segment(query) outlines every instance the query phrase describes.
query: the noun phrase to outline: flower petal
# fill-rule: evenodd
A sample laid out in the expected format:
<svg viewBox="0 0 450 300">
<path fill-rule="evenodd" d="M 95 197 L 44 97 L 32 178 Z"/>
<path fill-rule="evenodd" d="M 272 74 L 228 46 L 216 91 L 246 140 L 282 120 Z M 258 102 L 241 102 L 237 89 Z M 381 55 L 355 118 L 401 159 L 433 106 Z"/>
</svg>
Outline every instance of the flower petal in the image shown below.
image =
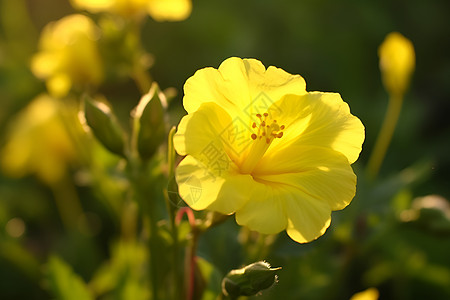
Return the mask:
<svg viewBox="0 0 450 300">
<path fill-rule="evenodd" d="M 253 230 L 266 234 L 274 234 L 284 230 L 287 226 L 287 217 L 284 206 L 285 193 L 284 190 L 276 187 L 260 183 L 255 181 L 255 186 L 249 200 L 236 212 L 236 222 L 240 225 L 246 226 Z"/>
<path fill-rule="evenodd" d="M 228 114 L 219 106 L 214 103 L 211 102 L 203 104 L 198 110 L 191 114 L 184 116 L 178 125 L 177 132 L 174 137 L 174 146 L 179 155 L 191 155 L 198 156 L 211 144 L 212 144 L 223 149 L 223 144 L 220 138 L 222 132 L 232 121 Z"/>
<path fill-rule="evenodd" d="M 293 186 L 318 201 L 324 202 L 333 210 L 339 210 L 344 208 L 350 203 L 354 196 L 356 191 L 356 176 L 345 156 L 336 151 L 326 148 L 291 145 L 290 147 L 263 157 L 253 172 L 255 179 L 271 184 L 283 184 Z"/>
<path fill-rule="evenodd" d="M 288 235 L 294 240 L 300 243 L 305 243 L 316 239 L 325 233 L 331 222 L 331 210 L 327 204 L 316 200 L 304 194 L 302 197 L 287 197 L 285 203 L 288 216 L 288 225 L 286 230 Z"/>
<path fill-rule="evenodd" d="M 229 169 L 221 171 L 220 176 L 208 166 L 191 156 L 187 156 L 181 161 L 176 170 L 176 180 L 178 184 L 180 197 L 191 207 L 196 210 L 200 210 L 207 209 L 219 212 L 223 214 L 229 214 L 233 213 L 243 205 L 248 200 L 253 181 L 250 175 L 243 175 L 238 173 L 231 165 Z"/>
<path fill-rule="evenodd" d="M 189 17 L 192 9 L 192 5 L 191 0 L 149 0 L 148 10 L 153 19 L 157 21 L 180 21 L 184 20 Z"/>
<path fill-rule="evenodd" d="M 304 79 L 298 75 L 292 75 L 281 69 L 271 66 L 266 70 L 264 66 L 260 61 L 253 59 L 242 59 L 235 57 L 231 57 L 223 62 L 217 70 L 213 68 L 205 68 L 198 71 L 186 81 L 184 88 L 185 95 L 183 101 L 184 107 L 189 114 L 198 109 L 202 103 L 207 102 L 214 101 L 226 110 L 231 116 L 244 115 L 248 117 L 255 113 L 262 112 L 254 110 L 261 106 L 265 111 L 269 108 L 271 104 L 277 101 L 286 94 L 295 94 L 300 95 L 306 93 L 306 85 Z"/>
<path fill-rule="evenodd" d="M 333 149 L 345 155 L 350 163 L 354 163 L 357 159 L 361 150 L 365 134 L 363 125 L 359 119 L 351 114 L 348 106 L 341 98 L 339 94 L 335 93 L 311 92 L 303 96 L 288 95 L 278 102 L 273 105 L 277 107 L 272 109 L 273 115 L 280 123 L 286 126 L 283 138 L 275 140 L 268 152 L 274 152 L 291 145 L 314 146 L 329 148 Z"/>
<path fill-rule="evenodd" d="M 175 148 L 180 155 L 192 155 L 206 164 L 210 164 L 218 159 L 225 160 L 230 160 L 234 163 L 239 162 L 242 155 L 246 150 L 251 142 L 252 142 L 250 128 L 247 123 L 237 116 L 233 120 L 225 110 L 215 103 L 209 102 L 201 105 L 198 110 L 184 117 L 179 124 L 177 133 L 174 137 L 174 144 Z"/>
</svg>

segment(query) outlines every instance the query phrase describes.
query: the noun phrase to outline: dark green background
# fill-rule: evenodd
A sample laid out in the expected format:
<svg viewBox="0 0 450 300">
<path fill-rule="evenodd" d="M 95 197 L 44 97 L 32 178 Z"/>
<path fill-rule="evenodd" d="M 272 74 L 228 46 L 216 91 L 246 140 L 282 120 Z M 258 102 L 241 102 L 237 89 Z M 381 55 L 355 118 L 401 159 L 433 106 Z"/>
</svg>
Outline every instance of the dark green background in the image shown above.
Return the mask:
<svg viewBox="0 0 450 300">
<path fill-rule="evenodd" d="M 192 15 L 184 22 L 158 23 L 148 18 L 143 26 L 142 39 L 146 50 L 155 56 L 155 64 L 149 71 L 162 88 L 175 87 L 179 93 L 169 106 L 173 125 L 181 116 L 182 85 L 197 69 L 208 66 L 216 67 L 228 57 L 257 58 L 267 66 L 273 65 L 305 78 L 308 90 L 339 92 L 366 127 L 366 140 L 359 160 L 354 166 L 359 176 L 358 196 L 345 211 L 334 214 L 332 227 L 322 239 L 307 245 L 299 245 L 290 241 L 283 232 L 269 259 L 275 266 L 281 265 L 280 282 L 260 299 L 348 299 L 352 294 L 377 281 L 383 299 L 445 299 L 450 297 L 450 229 L 436 230 L 430 224 L 442 216 L 424 216 L 423 223 L 403 224 L 394 216 L 392 200 L 400 190 L 408 192 L 411 198 L 434 194 L 450 198 L 450 54 L 450 2 L 445 0 L 376 1 L 326 0 L 285 1 L 265 0 L 194 0 Z M 0 175 L 0 240 L 6 239 L 4 225 L 9 219 L 17 216 L 25 220 L 28 230 L 19 242 L 43 263 L 49 253 L 59 253 L 88 281 L 95 268 L 108 256 L 109 242 L 118 229 L 89 191 L 80 187 L 83 205 L 100 216 L 103 223 L 102 230 L 94 240 L 64 235 L 49 190 L 31 176 L 17 181 Z M 0 0 L 0 145 L 5 142 L 4 134 L 10 119 L 36 95 L 45 90 L 44 84 L 34 77 L 28 68 L 31 55 L 36 52 L 39 33 L 45 24 L 74 12 L 68 2 L 59 0 L 34 0 L 22 1 Z M 398 126 L 376 184 L 366 183 L 362 174 L 386 110 L 388 96 L 383 88 L 378 67 L 377 49 L 388 32 L 399 31 L 413 42 L 416 53 L 416 69 L 410 89 L 405 98 Z M 201 240 L 199 254 L 214 264 L 222 274 L 244 263 L 241 248 L 236 239 L 238 228 L 231 220 L 208 234 Z M 42 288 L 41 280 L 29 275 L 3 255 L 4 246 L 3 240 L 0 248 L 0 299 L 48 299 L 49 295 Z M 139 100 L 140 94 L 131 79 L 119 82 L 107 82 L 101 87 L 120 115 L 126 116 Z M 337 227 L 345 225 L 347 216 L 351 223 L 353 240 L 346 244 L 333 237 Z M 400 180 L 402 170 L 411 166 L 419 174 L 426 174 L 416 181 L 405 183 Z"/>
</svg>

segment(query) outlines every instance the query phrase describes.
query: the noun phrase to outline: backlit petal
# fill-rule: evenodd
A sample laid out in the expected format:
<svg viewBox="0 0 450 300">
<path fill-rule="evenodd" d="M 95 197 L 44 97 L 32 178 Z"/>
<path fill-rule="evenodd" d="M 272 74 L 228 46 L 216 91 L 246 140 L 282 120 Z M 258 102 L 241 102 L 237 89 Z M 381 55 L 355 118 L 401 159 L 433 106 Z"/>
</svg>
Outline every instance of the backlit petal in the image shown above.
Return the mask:
<svg viewBox="0 0 450 300">
<path fill-rule="evenodd" d="M 186 82 L 184 89 L 185 95 L 183 101 L 184 106 L 187 112 L 190 113 L 198 109 L 202 103 L 207 102 L 214 101 L 226 110 L 232 116 L 245 116 L 249 117 L 258 112 L 256 108 L 262 108 L 267 111 L 271 104 L 277 101 L 286 94 L 296 94 L 300 95 L 306 93 L 306 85 L 304 79 L 298 75 L 292 75 L 279 68 L 274 67 L 270 67 L 266 70 L 263 64 L 257 60 L 253 59 L 242 59 L 233 57 L 224 61 L 217 70 L 213 68 L 205 68 L 198 71 L 190 78 Z"/>
<path fill-rule="evenodd" d="M 238 224 L 246 226 L 250 229 L 266 234 L 275 234 L 285 229 L 287 225 L 287 217 L 284 205 L 285 197 L 284 190 L 279 188 L 261 183 L 255 182 L 253 191 L 250 197 L 251 201 L 247 201 L 245 205 L 236 212 L 236 221 Z"/>
<path fill-rule="evenodd" d="M 354 197 L 356 190 L 356 177 L 345 156 L 340 153 L 330 149 L 314 147 L 306 147 L 294 145 L 290 147 L 263 158 L 255 169 L 253 175 L 257 179 L 265 182 L 268 184 L 284 184 L 292 186 L 309 195 L 313 198 L 327 203 L 332 210 L 339 210 L 345 208 Z"/>
<path fill-rule="evenodd" d="M 300 243 L 305 243 L 316 239 L 325 233 L 331 222 L 331 209 L 326 203 L 318 201 L 304 194 L 301 196 L 293 191 L 286 195 L 286 209 L 288 216 L 288 225 L 286 230 L 288 235 L 294 240 Z"/>
<path fill-rule="evenodd" d="M 289 95 L 273 105 L 276 107 L 272 109 L 273 117 L 286 126 L 283 138 L 275 141 L 268 152 L 277 151 L 292 144 L 306 146 L 315 146 L 333 149 L 345 155 L 351 164 L 356 161 L 360 153 L 365 134 L 364 127 L 359 119 L 351 114 L 348 106 L 337 93 L 330 93 L 312 92 L 302 96 Z"/>
<path fill-rule="evenodd" d="M 184 117 L 179 124 L 177 133 L 174 138 L 174 144 L 175 148 L 180 155 L 185 155 L 189 154 L 208 164 L 209 162 L 225 156 L 235 163 L 239 161 L 239 157 L 243 154 L 251 141 L 252 143 L 250 128 L 240 117 L 231 118 L 226 111 L 214 102 L 208 102 L 201 105 L 198 110 Z"/>
<path fill-rule="evenodd" d="M 186 156 L 180 163 L 176 170 L 176 180 L 178 184 L 180 197 L 191 207 L 196 210 L 210 209 L 225 214 L 229 214 L 233 213 L 243 205 L 248 200 L 251 189 L 253 185 L 253 181 L 250 175 L 244 175 L 237 173 L 235 168 L 230 165 L 229 169 L 224 170 L 219 174 L 210 166 L 205 165 L 191 156 Z"/>
<path fill-rule="evenodd" d="M 179 155 L 185 155 L 190 154 L 198 157 L 210 144 L 221 149 L 225 148 L 220 137 L 224 129 L 232 122 L 229 116 L 221 107 L 214 103 L 210 102 L 211 103 L 204 103 L 198 110 L 191 114 L 184 116 L 178 125 L 177 132 L 174 137 L 174 146 Z"/>
</svg>

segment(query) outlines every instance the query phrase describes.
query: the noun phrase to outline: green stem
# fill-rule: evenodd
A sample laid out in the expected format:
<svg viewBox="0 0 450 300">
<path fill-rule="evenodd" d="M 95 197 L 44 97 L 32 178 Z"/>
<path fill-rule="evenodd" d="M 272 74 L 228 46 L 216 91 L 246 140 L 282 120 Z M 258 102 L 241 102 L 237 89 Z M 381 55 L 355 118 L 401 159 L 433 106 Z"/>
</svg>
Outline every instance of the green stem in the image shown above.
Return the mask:
<svg viewBox="0 0 450 300">
<path fill-rule="evenodd" d="M 146 58 L 148 58 L 148 54 L 146 54 L 143 46 L 141 40 L 141 24 L 140 20 L 134 20 L 130 25 L 129 32 L 131 35 L 129 36 L 130 42 L 134 47 L 134 57 L 132 63 L 132 72 L 131 76 L 135 81 L 139 89 L 142 94 L 146 94 L 149 90 L 153 81 L 148 71 L 147 70 L 148 66 L 148 62 L 146 62 Z"/>
<path fill-rule="evenodd" d="M 132 185 L 132 194 L 139 207 L 144 228 L 144 231 L 147 231 L 149 235 L 148 239 L 149 257 L 149 269 L 151 284 L 152 299 L 160 299 L 159 294 L 160 287 L 159 282 L 159 276 L 158 267 L 160 258 L 160 248 L 162 244 L 159 237 L 157 224 L 158 218 L 157 210 L 155 206 L 155 199 L 158 194 L 151 182 L 148 181 L 148 165 L 141 161 L 133 159 L 129 159 L 128 172 L 129 179 Z"/>
<path fill-rule="evenodd" d="M 151 86 L 152 80 L 151 76 L 150 75 L 147 71 L 142 65 L 139 61 L 138 61 L 134 63 L 135 65 L 133 68 L 133 72 L 132 76 L 136 83 L 139 88 L 139 89 L 142 94 L 146 94 L 149 90 Z"/>
<path fill-rule="evenodd" d="M 149 241 L 150 255 L 150 265 L 151 271 L 152 289 L 153 299 L 159 299 L 159 295 L 158 291 L 159 287 L 158 276 L 158 260 L 160 259 L 157 254 L 158 252 L 159 242 L 156 218 L 156 216 L 150 211 L 154 211 L 153 207 L 149 207 L 150 235 Z M 149 201 L 151 203 L 153 199 Z"/>
<path fill-rule="evenodd" d="M 69 175 L 64 175 L 60 180 L 51 185 L 51 189 L 53 193 L 55 201 L 57 207 L 63 223 L 67 230 L 75 230 L 77 226 L 78 219 L 81 215 L 83 210 L 74 185 L 68 176 Z"/>
<path fill-rule="evenodd" d="M 390 98 L 386 115 L 377 139 L 372 153 L 368 163 L 367 170 L 368 177 L 373 180 L 377 177 L 380 168 L 392 138 L 402 107 L 403 97 L 398 95 L 396 96 L 391 96 Z"/>
<path fill-rule="evenodd" d="M 173 277 L 174 299 L 182 299 L 182 287 L 177 283 L 181 282 L 180 277 L 179 249 L 178 231 L 178 227 L 175 221 L 176 208 L 173 203 L 171 203 L 167 188 L 164 192 L 164 196 L 166 204 L 166 208 L 168 212 L 170 221 L 172 238 L 173 242 L 173 249 L 172 247 L 173 255 L 172 259 L 173 261 Z M 173 138 L 176 131 L 176 127 L 172 127 L 168 135 L 168 149 L 167 154 L 168 176 L 169 184 L 174 177 L 175 159 L 175 150 L 173 144 Z"/>
</svg>

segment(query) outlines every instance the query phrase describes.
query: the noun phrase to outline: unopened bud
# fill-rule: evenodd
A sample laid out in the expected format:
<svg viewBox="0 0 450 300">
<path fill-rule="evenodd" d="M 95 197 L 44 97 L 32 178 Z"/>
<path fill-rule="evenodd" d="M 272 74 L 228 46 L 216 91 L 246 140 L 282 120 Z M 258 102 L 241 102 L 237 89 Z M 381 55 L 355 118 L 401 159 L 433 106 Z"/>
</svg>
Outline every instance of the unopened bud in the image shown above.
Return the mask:
<svg viewBox="0 0 450 300">
<path fill-rule="evenodd" d="M 256 294 L 261 291 L 270 287 L 277 281 L 276 271 L 280 270 L 282 267 L 275 268 L 271 268 L 269 262 L 261 261 L 249 265 L 243 268 L 230 271 L 225 277 L 222 282 L 222 290 L 223 294 L 234 299 L 240 296 L 251 296 Z"/>
<path fill-rule="evenodd" d="M 415 67 L 415 54 L 412 42 L 396 31 L 388 35 L 380 46 L 378 51 L 380 62 L 379 62 L 382 75 L 383 83 L 386 89 L 391 95 L 398 96 L 403 96 L 409 85 L 410 79 Z"/>
<path fill-rule="evenodd" d="M 154 82 L 148 93 L 144 95 L 135 109 L 134 114 L 135 121 L 134 125 L 137 132 L 137 149 L 139 154 L 142 159 L 147 159 L 151 158 L 165 138 L 166 133 L 165 120 L 164 114 L 166 103 L 165 95 L 160 90 L 157 84 Z"/>
<path fill-rule="evenodd" d="M 87 125 L 89 126 L 95 136 L 101 143 L 106 148 L 113 153 L 123 156 L 125 156 L 124 152 L 125 144 L 125 135 L 116 117 L 109 106 L 105 103 L 93 100 L 87 96 L 84 98 L 85 108 L 85 117 Z"/>
</svg>

